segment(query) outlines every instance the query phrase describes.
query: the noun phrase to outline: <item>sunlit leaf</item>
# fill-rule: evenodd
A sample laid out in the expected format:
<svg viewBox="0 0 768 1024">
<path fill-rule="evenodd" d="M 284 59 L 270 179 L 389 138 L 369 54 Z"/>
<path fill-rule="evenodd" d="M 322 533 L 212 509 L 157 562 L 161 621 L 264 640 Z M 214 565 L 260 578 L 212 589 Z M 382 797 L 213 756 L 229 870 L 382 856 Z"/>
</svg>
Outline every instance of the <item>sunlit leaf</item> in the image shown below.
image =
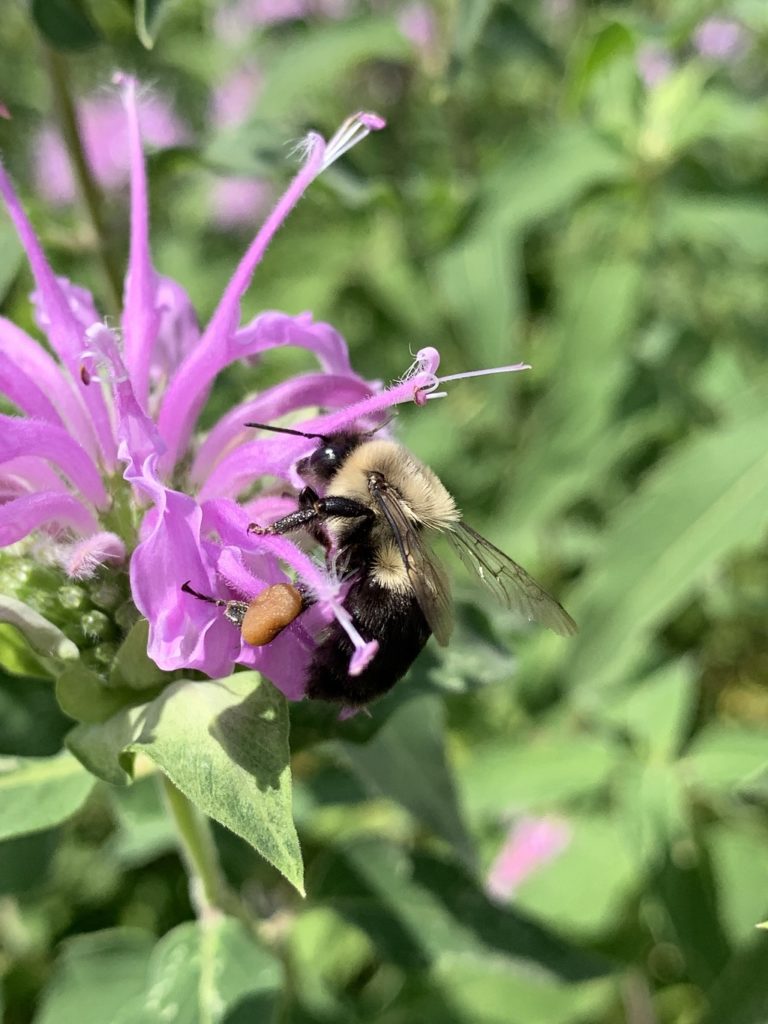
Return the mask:
<svg viewBox="0 0 768 1024">
<path fill-rule="evenodd" d="M 51 758 L 0 758 L 0 840 L 52 827 L 67 819 L 84 803 L 96 781 L 71 754 L 65 751 Z"/>
<path fill-rule="evenodd" d="M 130 782 L 135 752 L 145 753 L 198 808 L 245 839 L 301 892 L 303 872 L 301 854 L 291 814 L 291 781 L 289 764 L 287 703 L 280 692 L 252 672 L 242 672 L 224 679 L 196 682 L 183 680 L 168 687 L 150 703 L 121 712 L 101 724 L 77 726 L 68 737 L 68 745 L 78 758 L 99 776 L 118 785 Z"/>
</svg>

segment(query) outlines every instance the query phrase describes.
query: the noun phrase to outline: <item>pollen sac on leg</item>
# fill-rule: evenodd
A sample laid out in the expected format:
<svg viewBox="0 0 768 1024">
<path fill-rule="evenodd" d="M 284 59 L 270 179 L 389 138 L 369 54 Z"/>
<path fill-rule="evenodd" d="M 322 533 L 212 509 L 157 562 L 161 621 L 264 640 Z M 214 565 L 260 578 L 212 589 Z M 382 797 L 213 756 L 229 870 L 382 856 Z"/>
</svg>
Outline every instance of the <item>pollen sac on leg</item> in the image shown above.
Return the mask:
<svg viewBox="0 0 768 1024">
<path fill-rule="evenodd" d="M 297 618 L 304 608 L 304 600 L 298 589 L 291 584 L 279 583 L 268 587 L 249 603 L 241 624 L 241 633 L 245 642 L 253 646 L 263 646 L 271 642 L 289 625 Z"/>
</svg>

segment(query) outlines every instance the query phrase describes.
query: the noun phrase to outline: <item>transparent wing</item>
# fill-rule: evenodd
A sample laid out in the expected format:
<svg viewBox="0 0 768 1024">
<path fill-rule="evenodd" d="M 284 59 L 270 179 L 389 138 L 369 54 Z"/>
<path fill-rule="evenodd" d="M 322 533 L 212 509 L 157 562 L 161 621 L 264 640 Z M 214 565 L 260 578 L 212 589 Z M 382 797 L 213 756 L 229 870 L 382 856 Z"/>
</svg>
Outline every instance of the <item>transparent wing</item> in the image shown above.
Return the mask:
<svg viewBox="0 0 768 1024">
<path fill-rule="evenodd" d="M 524 569 L 482 536 L 464 523 L 458 523 L 445 533 L 454 549 L 470 572 L 479 577 L 503 605 L 523 615 L 529 620 L 535 620 L 563 637 L 577 633 L 577 625 L 564 608 L 535 581 Z"/>
<path fill-rule="evenodd" d="M 453 608 L 448 577 L 439 562 L 430 550 L 404 509 L 398 495 L 383 482 L 370 484 L 371 495 L 389 524 L 398 547 L 416 598 L 431 630 L 439 644 L 447 646 L 453 627 Z"/>
</svg>

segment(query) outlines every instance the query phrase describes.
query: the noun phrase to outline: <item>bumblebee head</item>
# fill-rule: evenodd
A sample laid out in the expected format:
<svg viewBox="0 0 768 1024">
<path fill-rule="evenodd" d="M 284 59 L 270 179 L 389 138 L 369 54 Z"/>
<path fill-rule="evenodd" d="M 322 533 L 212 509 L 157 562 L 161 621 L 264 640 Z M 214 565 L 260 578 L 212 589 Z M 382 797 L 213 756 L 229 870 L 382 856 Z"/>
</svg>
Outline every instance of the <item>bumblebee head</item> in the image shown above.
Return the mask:
<svg viewBox="0 0 768 1024">
<path fill-rule="evenodd" d="M 296 468 L 300 476 L 309 482 L 322 483 L 328 483 L 341 466 L 349 454 L 363 442 L 365 435 L 349 431 L 343 431 L 323 437 L 319 446 L 311 455 L 299 461 Z"/>
</svg>

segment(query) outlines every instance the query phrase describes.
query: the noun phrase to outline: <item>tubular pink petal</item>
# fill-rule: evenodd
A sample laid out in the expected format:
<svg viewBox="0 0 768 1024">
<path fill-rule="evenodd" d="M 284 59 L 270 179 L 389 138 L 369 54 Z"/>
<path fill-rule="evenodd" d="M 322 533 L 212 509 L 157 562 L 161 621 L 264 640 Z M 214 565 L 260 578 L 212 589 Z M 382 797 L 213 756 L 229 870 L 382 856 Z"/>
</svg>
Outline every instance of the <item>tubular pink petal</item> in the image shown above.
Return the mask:
<svg viewBox="0 0 768 1024">
<path fill-rule="evenodd" d="M 209 387 L 226 357 L 227 345 L 239 327 L 240 301 L 273 236 L 321 169 L 325 146 L 321 136 L 313 136 L 307 160 L 267 218 L 233 275 L 198 345 L 179 368 L 170 384 L 161 409 L 158 424 L 169 450 L 161 463 L 167 472 L 176 462 L 191 432 L 194 420 L 202 405 Z"/>
<path fill-rule="evenodd" d="M 322 322 L 313 322 L 311 314 L 306 312 L 294 317 L 276 311 L 268 311 L 260 314 L 250 323 L 236 332 L 229 359 L 252 357 L 273 348 L 288 346 L 305 348 L 317 356 L 319 363 L 326 372 L 341 375 L 352 375 L 353 371 L 350 363 L 347 345 L 342 336 L 329 324 Z"/>
<path fill-rule="evenodd" d="M 293 482 L 289 467 L 299 458 L 313 449 L 314 445 L 303 438 L 281 437 L 254 441 L 241 445 L 222 459 L 211 472 L 199 492 L 199 500 L 206 501 L 213 498 L 228 497 L 233 498 L 249 488 L 255 480 L 267 476 L 275 476 L 289 483 Z"/>
<path fill-rule="evenodd" d="M 142 408 L 146 408 L 148 395 L 150 360 L 159 325 L 159 318 L 156 306 L 156 275 L 151 262 L 149 239 L 148 191 L 136 93 L 136 81 L 132 77 L 119 74 L 112 79 L 120 88 L 127 121 L 131 196 L 129 263 L 125 286 L 123 318 L 125 360 L 137 400 Z"/>
<path fill-rule="evenodd" d="M 324 406 L 334 408 L 348 404 L 370 393 L 370 386 L 358 377 L 326 374 L 312 374 L 293 378 L 266 390 L 233 408 L 216 424 L 200 447 L 190 471 L 190 479 L 199 485 L 219 460 L 237 445 L 253 435 L 253 429 L 243 425 L 250 420 L 269 424 L 288 413 L 312 406 Z"/>
<path fill-rule="evenodd" d="M 33 228 L 24 211 L 4 167 L 0 163 L 0 191 L 25 251 L 39 292 L 42 306 L 49 324 L 49 342 L 77 383 L 80 353 L 82 349 L 82 330 L 70 308 L 65 295 L 46 259 Z M 114 465 L 115 447 L 107 410 L 102 396 L 97 388 L 82 397 L 90 413 L 98 442 L 107 468 L 112 469 Z"/>
<path fill-rule="evenodd" d="M 97 446 L 92 423 L 71 380 L 37 341 L 10 321 L 0 316 L 0 352 L 26 375 L 36 381 L 55 407 L 68 430 L 95 459 L 97 452 Z"/>
<path fill-rule="evenodd" d="M 88 454 L 63 428 L 47 422 L 0 414 L 0 463 L 25 455 L 34 455 L 47 459 L 62 471 L 83 496 L 99 508 L 107 504 L 107 495 L 98 470 Z"/>
<path fill-rule="evenodd" d="M 499 900 L 508 900 L 523 881 L 562 853 L 570 843 L 573 832 L 571 825 L 564 819 L 553 817 L 524 817 L 512 825 L 504 844 L 492 866 L 486 881 L 486 889 L 491 896 Z"/>
<path fill-rule="evenodd" d="M 141 408 L 135 397 L 127 369 L 123 362 L 113 332 L 102 324 L 97 323 L 88 328 L 86 333 L 91 349 L 87 354 L 94 358 L 99 365 L 106 368 L 114 396 L 117 419 L 117 434 L 120 442 L 119 449 L 119 459 L 139 466 L 151 455 L 159 455 L 164 448 L 154 423 Z"/>
<path fill-rule="evenodd" d="M 0 478 L 2 491 L 9 495 L 19 495 L 25 493 L 34 493 L 42 491 L 59 491 L 63 493 L 69 493 L 66 484 L 59 474 L 52 468 L 46 460 L 37 456 L 25 455 L 4 462 L 0 468 Z"/>
<path fill-rule="evenodd" d="M 77 533 L 84 535 L 97 532 L 99 528 L 98 524 L 92 513 L 77 499 L 71 495 L 59 492 L 46 491 L 40 493 L 25 495 L 0 505 L 0 547 L 15 543 L 41 527 L 50 524 L 56 524 L 62 528 L 70 528 Z"/>
<path fill-rule="evenodd" d="M 0 350 L 0 394 L 4 394 L 19 410 L 27 415 L 63 427 L 61 418 L 51 402 L 35 381 Z"/>
<path fill-rule="evenodd" d="M 105 564 L 122 564 L 126 557 L 125 545 L 121 538 L 114 533 L 103 531 L 89 536 L 73 545 L 61 554 L 60 561 L 68 576 L 75 579 L 82 580 L 92 578 Z"/>
</svg>

